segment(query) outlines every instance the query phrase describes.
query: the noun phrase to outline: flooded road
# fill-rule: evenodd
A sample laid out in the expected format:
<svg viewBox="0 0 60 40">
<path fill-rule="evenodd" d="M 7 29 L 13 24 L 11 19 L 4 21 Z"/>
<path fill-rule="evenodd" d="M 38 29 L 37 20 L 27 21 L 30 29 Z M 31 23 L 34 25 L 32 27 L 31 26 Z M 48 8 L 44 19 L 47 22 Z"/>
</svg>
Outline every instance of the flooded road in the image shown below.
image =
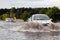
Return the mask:
<svg viewBox="0 0 60 40">
<path fill-rule="evenodd" d="M 0 40 L 60 40 L 60 32 L 50 32 L 52 33 L 45 32 L 39 33 L 41 32 L 34 32 L 36 33 L 32 32 L 17 32 L 8 30 L 2 29 L 0 29 Z"/>
<path fill-rule="evenodd" d="M 16 31 L 8 30 L 8 28 L 16 27 L 26 24 L 23 22 L 18 22 L 14 23 L 1 21 L 0 24 L 0 40 L 60 40 L 60 32 L 22 32 Z"/>
<path fill-rule="evenodd" d="M 8 28 L 17 27 L 24 25 L 26 22 L 12 22 L 0 21 L 0 27 L 3 28 L 10 29 Z"/>
</svg>

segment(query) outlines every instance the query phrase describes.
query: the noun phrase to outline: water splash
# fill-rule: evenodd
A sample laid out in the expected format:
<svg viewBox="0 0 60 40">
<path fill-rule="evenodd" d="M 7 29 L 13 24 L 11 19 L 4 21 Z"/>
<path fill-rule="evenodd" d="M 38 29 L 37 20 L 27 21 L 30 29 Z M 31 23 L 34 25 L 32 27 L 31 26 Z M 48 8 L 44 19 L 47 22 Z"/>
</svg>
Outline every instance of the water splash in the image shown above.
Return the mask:
<svg viewBox="0 0 60 40">
<path fill-rule="evenodd" d="M 25 25 L 18 27 L 14 27 L 11 29 L 10 30 L 18 31 L 22 31 L 33 32 L 47 32 L 56 31 L 60 31 L 60 26 L 59 26 L 55 23 L 50 24 L 47 26 L 45 26 L 39 23 L 29 22 L 28 21 Z"/>
</svg>

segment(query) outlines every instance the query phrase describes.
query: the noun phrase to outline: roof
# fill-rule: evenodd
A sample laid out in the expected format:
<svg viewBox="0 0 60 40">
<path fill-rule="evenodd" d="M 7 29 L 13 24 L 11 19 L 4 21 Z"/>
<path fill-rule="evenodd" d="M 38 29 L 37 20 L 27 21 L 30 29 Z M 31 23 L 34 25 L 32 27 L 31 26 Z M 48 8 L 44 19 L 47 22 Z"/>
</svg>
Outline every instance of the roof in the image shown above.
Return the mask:
<svg viewBox="0 0 60 40">
<path fill-rule="evenodd" d="M 37 15 L 45 15 L 46 17 L 46 14 L 33 14 L 34 16 Z"/>
</svg>

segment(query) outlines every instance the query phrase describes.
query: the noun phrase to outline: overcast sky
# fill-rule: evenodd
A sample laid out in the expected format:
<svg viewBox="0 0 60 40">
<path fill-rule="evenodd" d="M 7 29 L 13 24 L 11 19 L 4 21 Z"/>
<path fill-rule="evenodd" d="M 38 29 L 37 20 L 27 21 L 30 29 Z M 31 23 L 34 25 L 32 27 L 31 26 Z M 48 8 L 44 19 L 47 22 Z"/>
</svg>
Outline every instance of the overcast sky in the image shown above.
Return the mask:
<svg viewBox="0 0 60 40">
<path fill-rule="evenodd" d="M 20 7 L 18 8 L 23 7 L 30 7 L 34 8 L 43 7 L 51 7 L 56 6 L 60 8 L 60 0 L 0 0 L 0 8 L 6 8 L 17 7 L 15 8 Z"/>
</svg>

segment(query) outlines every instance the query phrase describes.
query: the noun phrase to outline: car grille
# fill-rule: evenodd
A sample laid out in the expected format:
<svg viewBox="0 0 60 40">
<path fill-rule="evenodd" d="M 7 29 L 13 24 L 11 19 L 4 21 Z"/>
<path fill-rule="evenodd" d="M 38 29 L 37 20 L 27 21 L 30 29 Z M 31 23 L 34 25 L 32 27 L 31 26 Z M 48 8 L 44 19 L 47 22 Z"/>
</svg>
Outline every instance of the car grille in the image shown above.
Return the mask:
<svg viewBox="0 0 60 40">
<path fill-rule="evenodd" d="M 45 23 L 47 24 L 43 24 L 43 26 L 48 26 L 49 23 Z"/>
</svg>

